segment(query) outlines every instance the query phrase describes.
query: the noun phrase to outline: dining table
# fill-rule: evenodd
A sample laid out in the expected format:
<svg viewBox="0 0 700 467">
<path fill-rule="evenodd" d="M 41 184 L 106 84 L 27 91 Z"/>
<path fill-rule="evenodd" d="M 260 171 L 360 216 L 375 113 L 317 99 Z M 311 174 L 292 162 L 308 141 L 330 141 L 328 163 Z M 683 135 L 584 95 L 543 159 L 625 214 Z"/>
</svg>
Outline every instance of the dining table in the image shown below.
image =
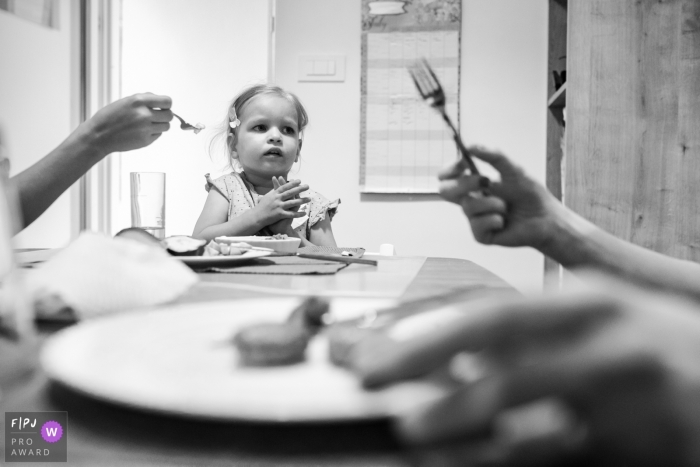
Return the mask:
<svg viewBox="0 0 700 467">
<path fill-rule="evenodd" d="M 334 420 L 299 420 L 213 419 L 205 417 L 193 417 L 119 404 L 76 390 L 51 379 L 39 362 L 40 351 L 52 337 L 77 324 L 48 321 L 37 321 L 37 337 L 30 342 L 15 341 L 0 337 L 0 404 L 3 412 L 23 412 L 62 411 L 68 414 L 68 466 L 214 466 L 223 465 L 260 466 L 411 466 L 412 450 L 401 443 L 394 434 L 391 416 Z M 497 298 L 518 293 L 512 286 L 492 272 L 467 259 L 431 257 L 365 255 L 364 258 L 376 260 L 377 265 L 351 264 L 334 274 L 292 275 L 234 274 L 198 272 L 199 281 L 176 300 L 161 306 L 206 306 L 225 301 L 232 302 L 231 313 L 235 313 L 235 303 L 277 297 L 299 297 L 315 295 L 331 299 L 384 300 L 399 304 L 434 300 L 438 305 L 442 297 L 453 296 L 456 290 L 468 310 L 468 301 L 491 297 Z M 4 440 L 6 427 L 1 423 L 0 439 Z"/>
</svg>

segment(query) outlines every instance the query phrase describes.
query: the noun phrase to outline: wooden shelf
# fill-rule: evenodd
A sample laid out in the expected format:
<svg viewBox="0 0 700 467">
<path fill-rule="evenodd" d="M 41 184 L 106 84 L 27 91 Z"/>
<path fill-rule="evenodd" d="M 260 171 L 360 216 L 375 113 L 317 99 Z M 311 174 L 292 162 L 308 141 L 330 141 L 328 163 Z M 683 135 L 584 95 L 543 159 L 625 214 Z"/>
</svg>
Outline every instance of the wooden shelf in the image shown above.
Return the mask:
<svg viewBox="0 0 700 467">
<path fill-rule="evenodd" d="M 564 83 L 550 98 L 548 101 L 548 108 L 562 108 L 566 106 L 566 83 Z"/>
</svg>

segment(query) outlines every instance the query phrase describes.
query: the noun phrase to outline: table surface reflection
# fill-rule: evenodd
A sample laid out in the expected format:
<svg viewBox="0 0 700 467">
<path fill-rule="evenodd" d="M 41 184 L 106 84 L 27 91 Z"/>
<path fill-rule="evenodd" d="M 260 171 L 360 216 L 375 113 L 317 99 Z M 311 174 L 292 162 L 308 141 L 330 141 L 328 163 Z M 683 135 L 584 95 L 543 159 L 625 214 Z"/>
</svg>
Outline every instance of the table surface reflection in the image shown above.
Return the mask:
<svg viewBox="0 0 700 467">
<path fill-rule="evenodd" d="M 37 353 L 41 344 L 23 348 L 7 340 L 0 340 L 0 405 L 3 411 L 67 411 L 69 419 L 68 440 L 68 465 L 170 466 L 177 465 L 235 465 L 258 466 L 280 465 L 377 466 L 409 466 L 408 455 L 392 435 L 390 421 L 369 421 L 334 423 L 300 423 L 218 422 L 189 420 L 136 410 L 101 402 L 50 382 L 37 364 Z M 464 287 L 496 295 L 513 293 L 513 288 L 497 276 L 470 261 L 445 258 L 399 257 L 378 257 L 378 267 L 353 264 L 331 276 L 284 276 L 200 273 L 200 283 L 175 302 L 184 303 L 317 293 L 331 296 L 354 297 L 393 298 L 405 301 L 438 295 Z M 44 325 L 41 330 L 42 339 L 54 332 L 58 327 Z M 0 434 L 4 438 L 4 422 Z"/>
</svg>

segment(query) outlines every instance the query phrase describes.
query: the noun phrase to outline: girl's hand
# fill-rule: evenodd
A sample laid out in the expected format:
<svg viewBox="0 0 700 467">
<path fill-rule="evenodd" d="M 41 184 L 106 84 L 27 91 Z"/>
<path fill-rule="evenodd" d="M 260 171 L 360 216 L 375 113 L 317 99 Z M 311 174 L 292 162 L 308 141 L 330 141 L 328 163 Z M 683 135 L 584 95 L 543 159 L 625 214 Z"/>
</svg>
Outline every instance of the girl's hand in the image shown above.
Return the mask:
<svg viewBox="0 0 700 467">
<path fill-rule="evenodd" d="M 289 234 L 291 229 L 292 219 L 291 218 L 287 219 L 282 219 L 268 226 L 271 231 L 276 234 Z M 286 183 L 284 177 L 273 177 L 272 180 L 274 189 L 278 189 Z M 296 207 L 289 210 L 298 212 L 300 206 Z M 299 195 L 295 195 L 294 199 L 299 199 Z"/>
<path fill-rule="evenodd" d="M 467 165 L 463 159 L 443 169 L 439 175 L 440 182 L 440 194 L 444 199 L 460 205 L 469 219 L 475 239 L 481 243 L 508 246 L 530 246 L 538 249 L 550 242 L 551 227 L 564 212 L 564 208 L 547 189 L 531 178 L 519 167 L 514 164 L 503 154 L 473 147 L 469 150 L 475 157 L 488 163 L 498 170 L 502 181 L 490 183 L 488 195 L 481 195 L 479 191 L 483 188 L 482 176 L 464 175 Z"/>
<path fill-rule="evenodd" d="M 308 190 L 308 185 L 302 185 L 299 180 L 294 180 L 286 183 L 283 177 L 272 177 L 273 189 L 261 198 L 258 204 L 255 208 L 258 212 L 259 217 L 259 221 L 262 226 L 271 226 L 280 221 L 285 221 L 274 228 L 275 233 L 286 233 L 286 227 L 291 227 L 291 222 L 293 218 L 303 217 L 305 213 L 299 211 L 300 206 L 309 202 L 311 199 L 299 197 L 300 193 Z M 284 228 L 285 232 L 277 232 L 278 228 Z"/>
</svg>

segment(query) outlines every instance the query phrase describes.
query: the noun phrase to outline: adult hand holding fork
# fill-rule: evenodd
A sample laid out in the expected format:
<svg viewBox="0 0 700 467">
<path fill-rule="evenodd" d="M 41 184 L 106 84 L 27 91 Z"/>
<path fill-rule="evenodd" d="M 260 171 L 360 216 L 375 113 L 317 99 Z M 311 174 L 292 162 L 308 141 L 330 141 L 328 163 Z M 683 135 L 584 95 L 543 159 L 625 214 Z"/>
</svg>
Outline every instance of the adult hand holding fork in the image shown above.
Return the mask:
<svg viewBox="0 0 700 467">
<path fill-rule="evenodd" d="M 503 154 L 472 146 L 469 151 L 473 156 L 493 166 L 500 174 L 500 181 L 490 182 L 488 193 L 478 192 L 483 186 L 483 176 L 465 173 L 468 164 L 463 158 L 443 169 L 439 174 L 441 198 L 461 206 L 469 220 L 475 239 L 481 243 L 505 246 L 530 246 L 541 251 L 554 239 L 550 238 L 557 232 L 555 227 L 559 219 L 566 214 L 566 210 L 547 189 L 531 178 L 519 167 L 513 163 Z"/>
</svg>

